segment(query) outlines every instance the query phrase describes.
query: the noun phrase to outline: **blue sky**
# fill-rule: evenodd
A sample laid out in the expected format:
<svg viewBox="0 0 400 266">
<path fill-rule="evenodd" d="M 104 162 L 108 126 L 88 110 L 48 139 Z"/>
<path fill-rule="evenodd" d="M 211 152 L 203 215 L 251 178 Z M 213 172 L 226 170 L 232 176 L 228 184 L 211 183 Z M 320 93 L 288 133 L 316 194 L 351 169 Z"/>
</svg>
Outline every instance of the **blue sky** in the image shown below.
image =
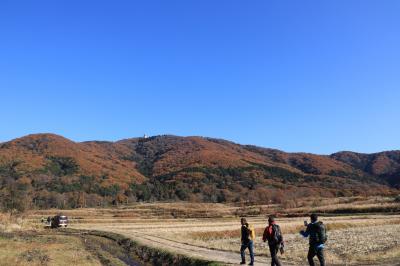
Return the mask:
<svg viewBox="0 0 400 266">
<path fill-rule="evenodd" d="M 400 149 L 400 15 L 400 2 L 395 0 L 275 1 L 202 0 L 136 1 L 30 1 L 0 1 L 0 142 L 31 133 L 48 132 L 59 134 L 77 141 L 92 140 L 114 140 L 148 134 L 198 135 L 222 138 L 245 144 L 253 144 L 290 151 L 301 151 L 325 154 L 341 150 L 365 152 Z"/>
</svg>

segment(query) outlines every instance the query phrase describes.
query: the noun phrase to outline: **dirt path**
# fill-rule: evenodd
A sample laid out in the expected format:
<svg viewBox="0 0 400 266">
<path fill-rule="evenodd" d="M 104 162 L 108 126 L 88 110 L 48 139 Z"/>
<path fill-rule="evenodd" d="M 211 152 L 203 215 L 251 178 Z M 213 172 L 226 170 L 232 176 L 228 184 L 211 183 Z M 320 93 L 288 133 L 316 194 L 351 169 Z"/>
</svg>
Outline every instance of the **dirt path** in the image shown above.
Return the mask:
<svg viewBox="0 0 400 266">
<path fill-rule="evenodd" d="M 240 260 L 240 254 L 234 252 L 211 249 L 206 248 L 184 243 L 179 242 L 151 235 L 136 231 L 130 231 L 128 235 L 125 231 L 113 230 L 113 232 L 121 234 L 131 238 L 140 242 L 145 245 L 155 247 L 189 256 L 223 263 L 229 265 L 239 265 Z M 263 256 L 255 256 L 255 264 L 262 266 L 270 265 L 270 258 Z M 248 252 L 246 254 L 247 262 L 251 261 L 250 260 Z M 295 265 L 285 262 L 283 263 L 286 265 Z"/>
</svg>

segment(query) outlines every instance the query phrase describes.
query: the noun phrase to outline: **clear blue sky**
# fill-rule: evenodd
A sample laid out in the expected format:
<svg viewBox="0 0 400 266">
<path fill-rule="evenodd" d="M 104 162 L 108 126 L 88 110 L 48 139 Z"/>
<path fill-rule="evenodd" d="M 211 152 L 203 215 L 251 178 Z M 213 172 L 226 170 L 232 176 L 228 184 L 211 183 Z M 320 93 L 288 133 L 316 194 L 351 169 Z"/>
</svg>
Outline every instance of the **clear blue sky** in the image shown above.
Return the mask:
<svg viewBox="0 0 400 266">
<path fill-rule="evenodd" d="M 31 133 L 48 132 L 59 134 L 77 141 L 90 140 L 112 140 L 149 134 L 199 135 L 222 138 L 245 144 L 252 144 L 292 151 L 301 151 L 325 154 L 341 150 L 373 152 L 400 148 L 400 0 L 267 1 L 218 0 L 74 1 L 34 1 L 2 0 L 0 6 L 0 142 Z"/>
</svg>

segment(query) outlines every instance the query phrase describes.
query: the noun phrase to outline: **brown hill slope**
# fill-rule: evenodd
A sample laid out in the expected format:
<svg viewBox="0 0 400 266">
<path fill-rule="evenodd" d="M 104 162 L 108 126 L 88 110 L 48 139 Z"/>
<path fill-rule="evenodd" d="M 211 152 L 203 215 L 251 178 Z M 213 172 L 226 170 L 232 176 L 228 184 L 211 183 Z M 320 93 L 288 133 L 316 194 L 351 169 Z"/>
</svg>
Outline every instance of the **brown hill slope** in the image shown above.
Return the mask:
<svg viewBox="0 0 400 266">
<path fill-rule="evenodd" d="M 316 195 L 329 196 L 363 194 L 381 194 L 394 192 L 388 185 L 398 186 L 398 152 L 387 152 L 380 156 L 340 153 L 328 156 L 300 153 L 286 153 L 281 151 L 251 146 L 244 146 L 223 140 L 199 137 L 158 136 L 149 138 L 136 138 L 123 140 L 116 142 L 104 142 L 94 141 L 78 143 L 53 134 L 35 134 L 0 144 L 0 182 L 3 198 L 10 198 L 12 188 L 28 199 L 25 204 L 33 203 L 41 207 L 73 207 L 126 202 L 138 200 L 183 200 L 217 202 L 250 200 L 255 202 L 280 201 L 303 196 Z"/>
<path fill-rule="evenodd" d="M 372 154 L 364 154 L 352 152 L 342 152 L 336 153 L 331 155 L 331 158 L 345 163 L 364 172 L 377 177 L 388 182 L 392 186 L 400 188 L 400 151 L 387 151 L 385 152 L 376 153 Z"/>
<path fill-rule="evenodd" d="M 0 158 L 4 165 L 11 162 L 18 163 L 16 170 L 23 174 L 29 174 L 42 171 L 46 173 L 46 169 L 57 163 L 57 158 L 71 158 L 73 163 L 77 164 L 76 174 L 102 176 L 106 175 L 115 182 L 123 184 L 132 181 L 141 182 L 146 178 L 136 170 L 135 164 L 130 161 L 121 160 L 121 156 L 131 153 L 125 146 L 107 142 L 91 142 L 77 143 L 53 134 L 36 134 L 13 140 L 0 145 Z M 65 166 L 60 165 L 61 168 Z"/>
</svg>

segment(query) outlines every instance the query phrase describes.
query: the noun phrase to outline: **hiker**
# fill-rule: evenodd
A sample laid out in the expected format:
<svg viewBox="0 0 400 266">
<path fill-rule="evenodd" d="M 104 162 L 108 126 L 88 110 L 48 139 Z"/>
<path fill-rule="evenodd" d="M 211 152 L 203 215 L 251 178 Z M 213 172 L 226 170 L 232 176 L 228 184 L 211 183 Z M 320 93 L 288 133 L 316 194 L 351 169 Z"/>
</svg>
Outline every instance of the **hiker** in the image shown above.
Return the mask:
<svg viewBox="0 0 400 266">
<path fill-rule="evenodd" d="M 251 261 L 249 265 L 254 265 L 254 243 L 253 241 L 255 237 L 255 233 L 254 228 L 250 226 L 247 222 L 246 218 L 241 218 L 241 250 L 240 248 L 241 256 L 241 265 L 246 264 L 245 254 L 245 250 L 248 248 L 249 249 Z"/>
<path fill-rule="evenodd" d="M 310 215 L 311 223 L 308 224 L 306 220 L 303 225 L 307 226 L 306 230 L 299 231 L 301 232 L 299 233 L 305 237 L 309 237 L 309 249 L 307 258 L 310 266 L 315 266 L 314 260 L 313 260 L 316 255 L 321 266 L 325 266 L 324 251 L 324 245 L 327 240 L 326 229 L 322 222 L 319 222 L 317 214 L 314 213 Z"/>
<path fill-rule="evenodd" d="M 263 234 L 263 238 L 262 238 L 264 242 L 268 241 L 268 244 L 271 256 L 271 266 L 281 266 L 278 256 L 279 249 L 282 255 L 284 251 L 284 244 L 282 234 L 279 226 L 275 222 L 275 217 L 273 216 L 269 216 L 268 219 L 268 225 L 265 229 Z"/>
</svg>

